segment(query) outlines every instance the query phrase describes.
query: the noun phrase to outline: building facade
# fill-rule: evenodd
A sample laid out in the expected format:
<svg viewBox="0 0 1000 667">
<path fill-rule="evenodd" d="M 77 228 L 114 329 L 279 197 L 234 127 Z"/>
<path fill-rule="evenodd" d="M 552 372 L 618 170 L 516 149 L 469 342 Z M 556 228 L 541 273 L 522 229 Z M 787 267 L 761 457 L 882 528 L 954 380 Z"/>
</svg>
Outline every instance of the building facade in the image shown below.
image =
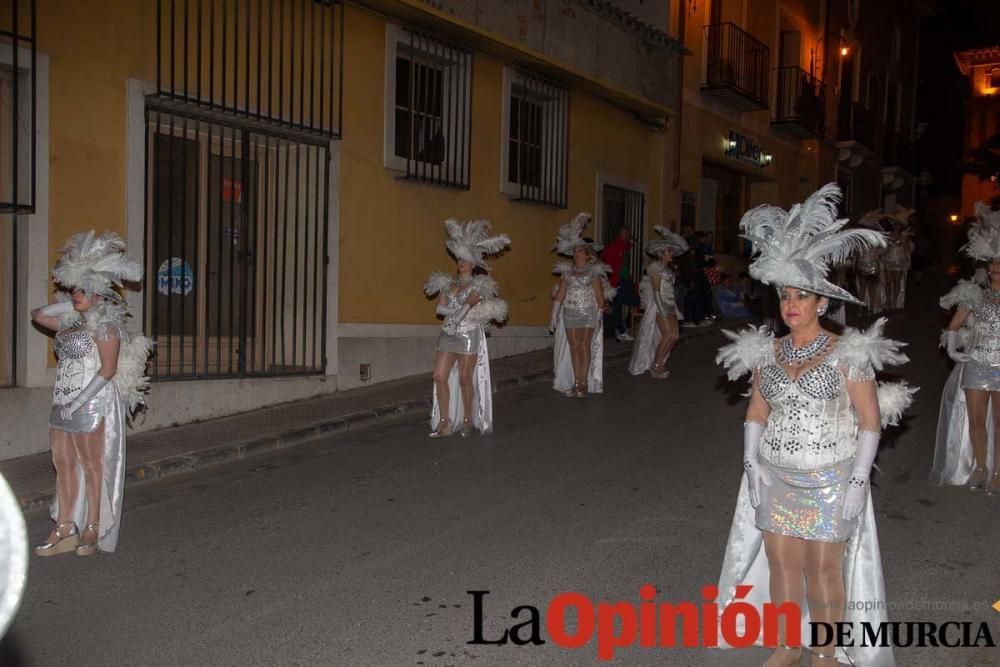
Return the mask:
<svg viewBox="0 0 1000 667">
<path fill-rule="evenodd" d="M 439 324 L 420 288 L 430 272 L 454 267 L 444 250 L 443 220 L 485 218 L 513 238 L 513 249 L 491 264 L 511 311 L 509 324 L 494 331 L 490 349 L 496 357 L 546 347 L 554 231 L 581 210 L 594 212 L 597 238 L 611 237 L 628 224 L 641 242 L 654 224 L 667 223 L 663 174 L 669 169 L 669 126 L 678 109 L 679 41 L 669 35 L 672 12 L 600 0 L 515 0 L 505 3 L 409 0 L 206 0 L 109 0 L 68 4 L 46 0 L 4 0 L 8 13 L 0 14 L 3 114 L 0 262 L 10 273 L 4 286 L 0 404 L 0 458 L 44 450 L 54 360 L 48 341 L 29 324 L 28 311 L 53 297 L 48 272 L 67 236 L 93 228 L 119 232 L 148 268 L 143 288 L 127 294 L 139 325 L 156 341 L 149 409 L 135 427 L 148 429 L 199 420 L 429 371 Z"/>
<path fill-rule="evenodd" d="M 744 265 L 747 250 L 737 233 L 742 212 L 761 203 L 774 203 L 788 207 L 827 182 L 838 181 L 845 193 L 843 213 L 855 218 L 868 210 L 913 203 L 913 168 L 912 161 L 918 20 L 924 9 L 906 0 L 882 2 L 859 0 L 705 0 L 676 3 L 671 25 L 690 53 L 683 64 L 679 119 L 672 129 L 671 183 L 665 189 L 664 207 L 672 221 L 713 233 L 715 250 L 732 271 Z"/>
<path fill-rule="evenodd" d="M 969 91 L 965 106 L 964 142 L 965 154 L 969 160 L 969 168 L 963 176 L 961 199 L 961 215 L 963 219 L 974 216 L 975 202 L 982 201 L 991 202 L 1000 196 L 1000 46 L 962 51 L 954 54 L 956 64 L 963 75 L 968 79 Z"/>
</svg>

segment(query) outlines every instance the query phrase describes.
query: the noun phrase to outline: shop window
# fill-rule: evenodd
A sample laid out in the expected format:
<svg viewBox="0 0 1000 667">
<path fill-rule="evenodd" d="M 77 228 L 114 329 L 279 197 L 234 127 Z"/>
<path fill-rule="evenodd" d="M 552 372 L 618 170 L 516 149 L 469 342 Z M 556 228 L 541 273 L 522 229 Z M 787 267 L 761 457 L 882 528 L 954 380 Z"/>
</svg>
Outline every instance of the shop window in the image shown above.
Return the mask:
<svg viewBox="0 0 1000 667">
<path fill-rule="evenodd" d="M 543 79 L 506 68 L 504 73 L 503 122 L 502 177 L 501 190 L 513 198 L 561 207 L 566 207 L 567 167 L 568 91 Z"/>
<path fill-rule="evenodd" d="M 385 136 L 385 167 L 404 173 L 405 178 L 445 186 L 467 189 L 469 185 L 471 135 L 472 53 L 451 45 L 438 38 L 390 24 L 387 28 Z"/>
</svg>

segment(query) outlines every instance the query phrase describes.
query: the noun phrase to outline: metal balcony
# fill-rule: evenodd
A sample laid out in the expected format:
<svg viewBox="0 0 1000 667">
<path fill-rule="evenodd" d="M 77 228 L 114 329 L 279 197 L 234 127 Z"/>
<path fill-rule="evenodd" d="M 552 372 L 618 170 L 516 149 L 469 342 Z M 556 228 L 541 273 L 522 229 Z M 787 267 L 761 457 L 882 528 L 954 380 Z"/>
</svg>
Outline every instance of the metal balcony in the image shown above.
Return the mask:
<svg viewBox="0 0 1000 667">
<path fill-rule="evenodd" d="M 825 124 L 825 84 L 816 77 L 796 66 L 786 66 L 777 69 L 777 94 L 772 125 L 787 133 L 802 139 L 812 139 L 823 135 Z"/>
<path fill-rule="evenodd" d="M 717 99 L 740 111 L 752 111 L 768 109 L 769 47 L 730 22 L 705 25 L 705 50 L 704 75 L 701 90 L 704 95 Z"/>
</svg>

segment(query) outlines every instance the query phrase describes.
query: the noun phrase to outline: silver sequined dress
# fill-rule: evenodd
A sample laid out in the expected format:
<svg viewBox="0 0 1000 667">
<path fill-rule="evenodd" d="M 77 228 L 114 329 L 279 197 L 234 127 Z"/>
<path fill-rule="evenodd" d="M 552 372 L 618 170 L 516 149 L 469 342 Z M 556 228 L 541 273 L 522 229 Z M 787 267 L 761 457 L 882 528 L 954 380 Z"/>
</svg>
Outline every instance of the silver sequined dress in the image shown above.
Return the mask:
<svg viewBox="0 0 1000 667">
<path fill-rule="evenodd" d="M 61 330 L 55 335 L 54 346 L 58 362 L 53 393 L 53 403 L 50 415 L 50 427 L 72 433 L 92 433 L 100 427 L 102 420 L 108 409 L 107 403 L 118 399 L 113 386 L 109 384 L 95 397 L 82 406 L 67 420 L 61 416 L 61 409 L 71 403 L 90 382 L 102 366 L 97 347 L 96 340 L 123 339 L 123 329 L 117 322 L 111 321 L 100 322 L 95 328 L 86 327 L 82 321 Z"/>
<path fill-rule="evenodd" d="M 762 488 L 762 498 L 756 514 L 757 527 L 763 531 L 821 541 L 838 542 L 847 540 L 857 523 L 842 518 L 842 504 L 854 457 L 858 430 L 858 419 L 846 390 L 846 381 L 872 381 L 875 376 L 870 365 L 854 366 L 844 359 L 837 341 L 821 361 L 792 380 L 784 368 L 772 357 L 758 368 L 759 390 L 771 409 L 759 447 L 759 463 L 767 468 L 771 482 Z"/>
<path fill-rule="evenodd" d="M 481 322 L 467 315 L 458 325 L 454 335 L 442 330 L 438 338 L 437 350 L 443 352 L 473 355 L 478 353 L 483 331 Z M 446 294 L 446 307 L 456 311 L 461 309 L 475 289 L 472 281 L 461 283 L 456 280 L 458 290 L 449 289 Z"/>
<path fill-rule="evenodd" d="M 599 278 L 600 274 L 591 266 L 580 269 L 575 267 L 565 274 L 566 290 L 562 311 L 563 322 L 566 329 L 583 328 L 595 328 L 598 306 L 593 284 L 594 280 Z"/>
<path fill-rule="evenodd" d="M 967 348 L 971 360 L 966 362 L 962 378 L 962 388 L 968 389 L 1000 391 L 1000 300 L 987 298 L 987 292 L 983 289 L 982 298 L 960 304 L 964 308 L 970 310 L 972 321 L 972 337 Z"/>
</svg>

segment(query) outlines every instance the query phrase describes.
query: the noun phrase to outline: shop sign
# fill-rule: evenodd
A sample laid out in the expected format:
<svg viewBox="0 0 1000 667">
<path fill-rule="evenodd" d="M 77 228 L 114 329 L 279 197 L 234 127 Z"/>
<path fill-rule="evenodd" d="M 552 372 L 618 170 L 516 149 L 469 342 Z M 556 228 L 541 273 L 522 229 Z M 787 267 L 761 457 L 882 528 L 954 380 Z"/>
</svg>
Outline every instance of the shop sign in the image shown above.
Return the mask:
<svg viewBox="0 0 1000 667">
<path fill-rule="evenodd" d="M 738 161 L 755 166 L 762 169 L 770 165 L 773 160 L 773 155 L 767 153 L 752 139 L 733 130 L 729 130 L 724 146 L 726 156 Z"/>
</svg>

